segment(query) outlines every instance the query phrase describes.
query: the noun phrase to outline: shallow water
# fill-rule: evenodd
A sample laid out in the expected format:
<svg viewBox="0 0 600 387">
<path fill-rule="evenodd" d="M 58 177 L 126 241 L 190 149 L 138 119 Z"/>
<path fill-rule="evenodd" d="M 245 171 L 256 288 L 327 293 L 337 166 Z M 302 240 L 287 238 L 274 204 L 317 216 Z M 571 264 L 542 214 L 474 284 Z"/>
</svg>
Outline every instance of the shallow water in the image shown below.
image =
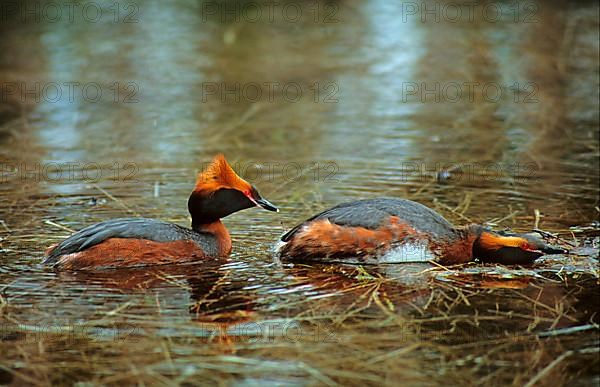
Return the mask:
<svg viewBox="0 0 600 387">
<path fill-rule="evenodd" d="M 227 383 L 232 385 L 437 384 L 510 384 L 543 383 L 585 385 L 598 382 L 598 248 L 599 226 L 598 6 L 595 2 L 491 3 L 496 7 L 463 9 L 458 20 L 451 3 L 441 2 L 416 3 L 376 1 L 283 2 L 271 11 L 263 4 L 258 18 L 251 2 L 94 2 L 58 17 L 50 1 L 1 6 L 0 41 L 0 239 L 2 255 L 0 270 L 0 384 L 69 384 L 76 381 L 111 384 Z M 538 228 L 561 235 L 577 254 L 542 259 L 530 268 L 471 265 L 448 269 L 421 265 L 390 265 L 378 267 L 283 265 L 273 260 L 271 250 L 280 233 L 311 214 L 343 200 L 386 195 L 410 198 L 428 205 L 458 225 L 475 222 L 522 231 Z M 218 152 L 224 152 L 236 170 L 282 210 L 279 215 L 251 208 L 225 219 L 234 241 L 232 259 L 188 266 L 88 274 L 53 273 L 38 265 L 44 249 L 85 225 L 115 217 L 145 215 L 188 225 L 186 202 L 196 174 Z"/>
</svg>

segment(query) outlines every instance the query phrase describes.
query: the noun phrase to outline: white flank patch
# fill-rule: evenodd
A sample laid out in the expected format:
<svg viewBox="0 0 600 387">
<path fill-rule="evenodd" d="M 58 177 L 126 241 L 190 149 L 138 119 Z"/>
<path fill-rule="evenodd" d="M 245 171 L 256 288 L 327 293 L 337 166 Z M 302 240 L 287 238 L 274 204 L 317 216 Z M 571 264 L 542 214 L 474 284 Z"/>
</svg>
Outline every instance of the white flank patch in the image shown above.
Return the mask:
<svg viewBox="0 0 600 387">
<path fill-rule="evenodd" d="M 404 244 L 395 246 L 377 259 L 378 263 L 395 263 L 418 262 L 423 262 L 431 260 L 435 260 L 436 256 L 431 251 L 426 243 L 419 244 L 411 243 Z"/>
<path fill-rule="evenodd" d="M 274 245 L 273 252 L 278 255 L 280 254 L 281 250 L 287 243 L 288 242 L 284 242 L 280 240 Z"/>
</svg>

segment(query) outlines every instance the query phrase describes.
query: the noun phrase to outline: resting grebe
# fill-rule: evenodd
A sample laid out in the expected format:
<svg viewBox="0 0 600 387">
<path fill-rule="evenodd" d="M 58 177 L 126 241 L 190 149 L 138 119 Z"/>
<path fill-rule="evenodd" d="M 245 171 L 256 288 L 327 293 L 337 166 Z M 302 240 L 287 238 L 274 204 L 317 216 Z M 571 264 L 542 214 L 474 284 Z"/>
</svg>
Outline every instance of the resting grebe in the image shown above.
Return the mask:
<svg viewBox="0 0 600 387">
<path fill-rule="evenodd" d="M 197 261 L 229 255 L 232 247 L 230 235 L 220 219 L 243 209 L 259 206 L 270 211 L 279 211 L 276 207 L 261 197 L 256 188 L 238 176 L 227 162 L 221 153 L 213 161 L 198 177 L 195 187 L 188 200 L 188 207 L 192 220 L 192 229 L 155 219 L 139 218 L 123 218 L 110 220 L 92 225 L 77 232 L 58 244 L 47 249 L 44 263 L 62 269 L 74 270 L 83 269 L 132 267 Z"/>
</svg>

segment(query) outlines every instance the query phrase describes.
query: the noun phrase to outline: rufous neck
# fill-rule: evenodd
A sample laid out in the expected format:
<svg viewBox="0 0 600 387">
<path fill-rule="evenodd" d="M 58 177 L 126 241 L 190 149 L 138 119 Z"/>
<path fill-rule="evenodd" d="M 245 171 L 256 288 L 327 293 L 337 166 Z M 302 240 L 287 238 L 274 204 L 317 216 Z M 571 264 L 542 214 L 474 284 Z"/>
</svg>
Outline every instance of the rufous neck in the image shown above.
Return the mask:
<svg viewBox="0 0 600 387">
<path fill-rule="evenodd" d="M 223 223 L 219 220 L 211 223 L 197 224 L 193 224 L 192 227 L 193 230 L 200 233 L 209 233 L 214 235 L 217 246 L 218 256 L 227 256 L 231 252 L 232 246 L 231 238 L 229 233 L 227 229 Z"/>
<path fill-rule="evenodd" d="M 474 224 L 467 227 L 470 233 L 475 237 L 473 245 L 473 255 L 478 258 L 480 258 L 496 251 L 506 242 L 512 238 L 503 237 L 490 229 L 479 225 Z"/>
</svg>

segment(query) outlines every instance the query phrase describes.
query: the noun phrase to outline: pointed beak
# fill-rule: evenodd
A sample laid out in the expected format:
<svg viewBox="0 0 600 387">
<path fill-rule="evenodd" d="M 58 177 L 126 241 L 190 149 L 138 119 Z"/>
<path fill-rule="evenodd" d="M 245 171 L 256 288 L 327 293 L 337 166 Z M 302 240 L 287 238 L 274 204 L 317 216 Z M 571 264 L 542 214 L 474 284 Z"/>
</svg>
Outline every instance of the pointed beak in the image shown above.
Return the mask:
<svg viewBox="0 0 600 387">
<path fill-rule="evenodd" d="M 279 209 L 274 205 L 265 199 L 263 198 L 261 198 L 254 201 L 259 206 L 265 209 L 270 211 L 279 212 Z"/>
<path fill-rule="evenodd" d="M 568 254 L 568 250 L 567 250 L 546 245 L 542 248 L 539 250 L 545 254 Z"/>
<path fill-rule="evenodd" d="M 244 195 L 252 202 L 256 205 L 270 211 L 279 212 L 279 209 L 274 205 L 267 200 L 261 197 L 257 190 L 253 187 L 251 192 L 250 190 L 244 192 Z"/>
</svg>

